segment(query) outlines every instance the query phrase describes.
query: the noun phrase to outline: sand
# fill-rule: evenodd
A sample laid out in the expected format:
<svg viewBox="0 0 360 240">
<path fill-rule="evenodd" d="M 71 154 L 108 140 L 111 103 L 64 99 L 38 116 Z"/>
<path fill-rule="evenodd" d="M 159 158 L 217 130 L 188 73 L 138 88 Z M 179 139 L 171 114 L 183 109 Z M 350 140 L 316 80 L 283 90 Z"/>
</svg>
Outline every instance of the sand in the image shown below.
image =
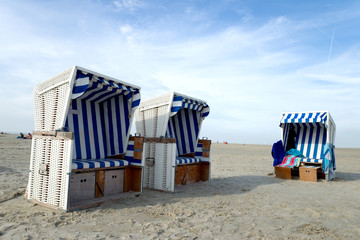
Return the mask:
<svg viewBox="0 0 360 240">
<path fill-rule="evenodd" d="M 118 201 L 104 204 L 99 207 L 70 213 L 54 211 L 26 200 L 24 194 L 28 179 L 31 140 L 16 139 L 14 135 L 0 136 L 0 239 L 248 239 L 359 239 L 360 233 L 360 149 L 336 149 L 337 171 L 335 180 L 330 182 L 322 180 L 316 183 L 293 180 L 281 180 L 273 176 L 272 158 L 270 154 L 271 146 L 232 144 L 213 144 L 211 152 L 212 162 L 212 181 L 193 184 L 178 187 L 176 193 L 168 193 L 149 190 L 145 190 L 141 196 L 122 199 Z"/>
</svg>

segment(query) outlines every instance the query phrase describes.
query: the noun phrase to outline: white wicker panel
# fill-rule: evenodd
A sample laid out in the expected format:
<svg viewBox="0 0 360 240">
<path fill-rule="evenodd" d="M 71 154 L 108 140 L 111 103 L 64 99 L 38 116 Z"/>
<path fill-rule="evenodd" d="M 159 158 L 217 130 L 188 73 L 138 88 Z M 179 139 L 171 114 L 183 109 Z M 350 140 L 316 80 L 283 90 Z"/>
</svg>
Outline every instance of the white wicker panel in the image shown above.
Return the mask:
<svg viewBox="0 0 360 240">
<path fill-rule="evenodd" d="M 147 162 L 155 158 L 155 143 L 146 143 L 145 157 L 144 172 L 144 179 L 143 183 L 145 188 L 154 188 L 154 184 L 153 186 L 154 180 L 153 181 L 154 176 L 154 166 L 151 165 Z"/>
<path fill-rule="evenodd" d="M 170 109 L 168 105 L 164 105 L 157 108 L 157 122 L 156 133 L 155 137 L 158 137 L 165 136 L 166 130 L 167 130 L 170 113 L 169 109 Z"/>
<path fill-rule="evenodd" d="M 175 167 L 176 143 L 147 143 L 146 159 L 154 159 L 154 165 L 145 164 L 144 171 L 144 187 L 161 190 L 168 191 L 174 191 L 175 171 Z"/>
<path fill-rule="evenodd" d="M 154 98 L 145 101 L 141 101 L 139 108 L 135 111 L 135 121 L 137 132 L 141 133 L 142 136 L 149 137 L 157 137 L 164 136 L 166 130 L 167 124 L 167 120 L 170 114 L 170 106 L 172 99 L 172 93 L 167 93 L 167 94 Z"/>
<path fill-rule="evenodd" d="M 35 102 L 35 131 L 53 131 L 61 127 L 64 116 L 66 110 L 66 106 L 67 100 L 70 95 L 70 84 L 72 69 L 70 69 L 40 84 L 36 87 L 34 100 Z"/>
<path fill-rule="evenodd" d="M 72 146 L 72 140 L 54 139 L 43 137 L 37 137 L 35 136 L 33 140 L 31 166 L 29 177 L 29 185 L 28 198 L 33 199 L 57 207 L 64 209 L 67 209 L 68 186 L 69 170 L 69 166 L 71 163 L 71 155 L 70 150 Z M 48 165 L 48 174 L 42 175 L 39 171 L 42 164 Z"/>
</svg>

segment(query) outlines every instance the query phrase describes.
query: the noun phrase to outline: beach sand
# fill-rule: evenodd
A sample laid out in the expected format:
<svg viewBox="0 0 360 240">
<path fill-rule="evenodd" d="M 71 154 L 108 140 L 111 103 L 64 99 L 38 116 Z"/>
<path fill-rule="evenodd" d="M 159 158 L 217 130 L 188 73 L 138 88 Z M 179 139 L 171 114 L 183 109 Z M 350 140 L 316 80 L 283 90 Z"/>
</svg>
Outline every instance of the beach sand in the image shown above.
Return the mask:
<svg viewBox="0 0 360 240">
<path fill-rule="evenodd" d="M 271 146 L 232 144 L 213 144 L 211 152 L 212 164 L 212 181 L 192 184 L 178 187 L 175 193 L 159 192 L 145 189 L 140 197 L 129 197 L 94 208 L 69 213 L 54 211 L 26 200 L 24 194 L 28 179 L 31 140 L 16 139 L 15 135 L 0 135 L 0 239 L 248 239 L 360 239 L 360 149 L 336 149 L 337 172 L 335 180 L 330 182 L 321 180 L 316 183 L 297 180 L 283 180 L 274 177 L 271 154 Z"/>
</svg>

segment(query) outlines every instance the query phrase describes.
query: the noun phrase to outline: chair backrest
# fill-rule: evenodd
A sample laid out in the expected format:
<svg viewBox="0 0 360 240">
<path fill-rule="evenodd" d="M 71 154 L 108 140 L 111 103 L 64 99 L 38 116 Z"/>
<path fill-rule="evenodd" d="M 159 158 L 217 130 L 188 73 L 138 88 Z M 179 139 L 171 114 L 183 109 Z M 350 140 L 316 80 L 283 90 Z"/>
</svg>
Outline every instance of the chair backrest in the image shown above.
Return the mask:
<svg viewBox="0 0 360 240">
<path fill-rule="evenodd" d="M 178 156 L 195 152 L 200 128 L 199 124 L 200 120 L 200 112 L 195 110 L 187 109 L 180 109 L 174 116 L 170 117 L 165 137 L 175 138 L 177 145 L 177 152 Z"/>
<path fill-rule="evenodd" d="M 174 93 L 174 97 L 172 103 L 169 121 L 167 127 L 165 136 L 168 137 L 175 138 L 177 145 L 177 154 L 178 156 L 195 153 L 197 145 L 199 134 L 201 127 L 203 119 L 209 115 L 210 108 L 204 101 L 196 99 L 180 94 Z"/>
<path fill-rule="evenodd" d="M 75 146 L 73 156 L 74 159 L 84 159 L 105 158 L 112 155 L 118 155 L 125 152 L 127 143 L 130 124 L 128 102 L 125 96 L 119 95 L 107 99 L 103 101 L 89 101 L 85 98 L 77 99 L 73 99 L 67 118 L 65 126 L 72 132 L 74 132 L 74 140 Z"/>
<path fill-rule="evenodd" d="M 302 153 L 305 157 L 313 159 L 323 159 L 323 153 L 324 147 L 326 143 L 327 137 L 327 129 L 323 126 L 318 125 L 314 124 L 313 125 L 307 124 L 296 124 L 296 136 L 295 145 L 296 149 Z"/>
</svg>

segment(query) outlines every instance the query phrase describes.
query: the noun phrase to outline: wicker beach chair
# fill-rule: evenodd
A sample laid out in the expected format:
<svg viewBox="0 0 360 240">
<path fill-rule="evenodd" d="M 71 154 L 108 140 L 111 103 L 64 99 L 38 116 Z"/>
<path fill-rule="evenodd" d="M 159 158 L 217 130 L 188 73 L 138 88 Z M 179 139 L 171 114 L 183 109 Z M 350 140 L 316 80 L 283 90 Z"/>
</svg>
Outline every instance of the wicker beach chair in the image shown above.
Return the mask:
<svg viewBox="0 0 360 240">
<path fill-rule="evenodd" d="M 27 198 L 41 204 L 55 209 L 72 210 L 94 206 L 108 200 L 113 200 L 129 194 L 138 194 L 142 192 L 143 152 L 143 138 L 129 136 L 135 109 L 140 105 L 140 88 L 135 86 L 80 67 L 75 66 L 48 80 L 37 85 L 34 95 L 35 107 L 35 130 L 33 134 L 31 153 L 29 181 L 27 191 Z"/>
<path fill-rule="evenodd" d="M 322 175 L 318 173 L 323 173 L 326 179 L 331 181 L 335 176 L 335 168 L 336 170 L 334 150 L 336 126 L 329 112 L 325 111 L 317 112 L 302 112 L 282 113 L 282 117 L 280 122 L 280 126 L 282 131 L 282 139 L 286 150 L 294 149 L 298 152 L 298 156 L 288 155 L 284 157 L 283 163 L 279 165 L 278 170 L 281 176 L 281 171 L 287 171 L 279 167 L 287 167 L 292 168 L 300 166 L 299 172 L 300 176 L 300 179 L 309 179 L 314 181 L 318 179 L 314 175 Z M 306 174 L 313 175 L 306 177 Z"/>
<path fill-rule="evenodd" d="M 210 149 L 211 141 L 207 139 L 199 140 L 200 131 L 203 120 L 209 115 L 210 108 L 205 101 L 174 92 L 173 92 L 142 102 L 135 113 L 135 120 L 137 132 L 144 136 L 147 145 L 146 156 L 146 160 L 144 170 L 144 187 L 167 191 L 174 191 L 174 187 L 177 185 L 210 180 Z"/>
</svg>

